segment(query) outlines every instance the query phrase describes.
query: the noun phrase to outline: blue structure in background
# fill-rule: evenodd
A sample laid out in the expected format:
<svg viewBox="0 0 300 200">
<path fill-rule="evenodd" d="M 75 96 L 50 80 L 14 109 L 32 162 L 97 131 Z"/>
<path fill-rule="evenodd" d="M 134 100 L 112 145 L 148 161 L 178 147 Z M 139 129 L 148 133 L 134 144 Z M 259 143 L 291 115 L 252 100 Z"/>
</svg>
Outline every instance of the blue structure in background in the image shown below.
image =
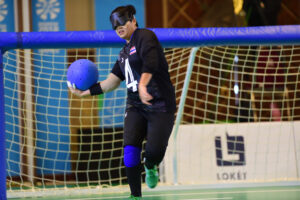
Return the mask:
<svg viewBox="0 0 300 200">
<path fill-rule="evenodd" d="M 4 78 L 5 76 L 4 84 L 5 88 L 10 88 L 5 90 L 4 89 L 5 101 L 5 105 L 6 121 L 10 123 L 5 123 L 6 137 L 6 141 L 5 143 L 6 149 L 11 149 L 12 151 L 6 153 L 6 157 L 8 158 L 6 163 L 8 168 L 7 175 L 10 176 L 18 175 L 20 172 L 20 166 L 17 164 L 20 160 L 20 148 L 19 144 L 20 138 L 19 120 L 18 105 L 18 92 L 17 69 L 15 66 L 17 66 L 15 53 L 14 55 L 9 55 L 10 59 L 3 58 L 3 63 L 7 63 L 7 67 L 4 71 Z M 15 32 L 14 21 L 14 1 L 9 0 L 5 0 L 0 6 L 0 32 Z"/>
<path fill-rule="evenodd" d="M 118 89 L 113 92 L 107 93 L 99 97 L 102 102 L 102 107 L 99 111 L 99 116 L 103 116 L 100 119 L 100 127 L 123 127 L 124 115 L 124 107 L 119 105 L 124 105 L 127 97 L 127 92 L 125 82 L 122 82 Z M 140 28 L 145 27 L 144 4 L 144 0 L 100 0 L 94 0 L 95 26 L 97 30 L 112 30 L 111 24 L 109 20 L 110 13 L 118 6 L 125 6 L 131 4 L 136 8 L 137 13 L 136 18 Z M 116 60 L 117 60 L 120 48 L 98 48 L 96 52 L 97 56 L 97 61 L 102 66 L 98 66 L 99 72 L 99 81 L 104 80 L 110 72 Z"/>
<path fill-rule="evenodd" d="M 37 175 L 54 174 L 58 174 L 63 171 L 71 171 L 70 156 L 69 114 L 68 105 L 68 93 L 65 89 L 66 87 L 66 75 L 63 74 L 66 67 L 66 50 L 41 49 L 39 50 L 33 50 L 39 53 L 34 55 L 34 77 L 36 112 L 36 155 Z M 32 0 L 33 31 L 40 32 L 65 31 L 65 0 L 48 0 L 44 1 Z"/>
<path fill-rule="evenodd" d="M 2 54 L 0 57 L 0 63 L 1 73 L 0 75 L 1 81 L 0 85 L 4 86 L 6 88 L 10 88 L 5 90 L 1 87 L 1 95 L 5 94 L 4 95 L 4 100 L 2 97 L 0 106 L 5 105 L 2 112 L 2 107 L 0 108 L 1 112 L 6 113 L 5 118 L 2 115 L 0 118 L 1 123 L 5 123 L 5 127 L 1 125 L 0 133 L 1 137 L 6 139 L 0 141 L 0 146 L 5 146 L 6 149 L 11 149 L 11 151 L 5 151 L 5 149 L 0 151 L 0 164 L 1 162 L 0 171 L 0 199 L 6 199 L 6 193 L 2 192 L 2 188 L 6 189 L 6 176 L 12 176 L 20 174 L 20 168 L 18 164 L 16 164 L 20 162 L 20 149 L 19 142 L 20 138 L 19 135 L 20 131 L 19 126 L 18 100 L 18 89 L 17 74 L 16 61 L 16 56 L 13 54 L 9 60 L 5 58 L 2 61 Z M 0 6 L 0 32 L 15 32 L 14 13 L 14 1 L 8 0 L 4 0 Z M 2 63 L 7 63 L 7 67 L 4 71 L 2 68 L 3 67 Z M 0 49 L 0 54 L 4 53 Z"/>
</svg>

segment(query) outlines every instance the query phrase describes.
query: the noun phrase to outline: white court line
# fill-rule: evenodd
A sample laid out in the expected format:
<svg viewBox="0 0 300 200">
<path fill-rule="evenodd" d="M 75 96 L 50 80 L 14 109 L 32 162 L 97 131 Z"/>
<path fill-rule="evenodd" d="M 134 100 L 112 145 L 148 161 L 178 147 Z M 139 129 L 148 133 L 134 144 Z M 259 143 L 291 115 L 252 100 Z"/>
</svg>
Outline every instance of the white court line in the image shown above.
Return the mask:
<svg viewBox="0 0 300 200">
<path fill-rule="evenodd" d="M 182 199 L 185 200 L 229 200 L 234 198 L 231 197 L 226 197 L 222 198 L 204 198 L 198 199 L 200 198 L 194 199 Z M 84 200 L 88 200 L 86 199 L 90 200 L 95 199 L 99 200 L 103 199 L 102 200 L 106 199 L 110 199 L 125 198 L 129 198 L 128 196 L 124 197 L 123 196 L 119 197 L 109 197 L 101 198 L 103 197 L 99 198 L 84 198 Z M 65 199 L 68 200 L 75 200 L 73 199 Z M 148 196 L 151 197 L 153 197 L 153 195 Z M 157 195 L 160 196 L 162 195 Z M 145 197 L 147 196 L 142 196 Z M 80 199 L 82 199 L 81 197 Z"/>
<path fill-rule="evenodd" d="M 232 194 L 251 193 L 256 193 L 275 192 L 294 192 L 299 191 L 300 193 L 300 189 L 289 189 L 285 190 L 262 190 L 244 191 L 237 191 L 229 192 L 231 191 L 225 192 L 201 192 L 187 193 L 181 194 L 183 193 L 177 194 L 166 194 L 148 195 L 143 195 L 143 197 L 152 197 L 171 196 L 181 196 L 200 195 L 206 195 L 225 194 Z M 128 196 L 120 196 L 118 197 L 98 197 L 88 198 L 84 198 L 84 200 L 100 200 L 113 199 L 128 198 Z M 70 199 L 64 199 L 67 200 L 73 200 L 80 199 L 82 200 L 82 198 L 72 198 Z M 207 200 L 210 198 L 205 198 L 207 199 L 200 199 L 203 200 Z M 232 200 L 232 197 L 228 197 L 226 198 L 231 198 Z M 197 200 L 198 199 L 194 199 L 192 200 Z M 211 199 L 215 199 L 217 198 L 213 198 Z M 186 198 L 185 200 L 187 200 Z M 191 200 L 193 199 L 189 199 Z"/>
<path fill-rule="evenodd" d="M 226 197 L 222 198 L 208 198 L 202 199 L 204 198 L 198 199 L 183 199 L 186 200 L 220 200 L 233 199 L 232 197 Z"/>
</svg>

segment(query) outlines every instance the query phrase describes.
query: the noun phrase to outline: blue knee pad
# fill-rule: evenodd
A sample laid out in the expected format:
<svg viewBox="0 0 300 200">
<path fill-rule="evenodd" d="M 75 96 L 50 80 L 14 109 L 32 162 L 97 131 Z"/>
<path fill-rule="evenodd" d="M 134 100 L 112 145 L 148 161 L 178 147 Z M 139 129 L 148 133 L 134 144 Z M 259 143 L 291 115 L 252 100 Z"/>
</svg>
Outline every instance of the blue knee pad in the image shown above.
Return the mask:
<svg viewBox="0 0 300 200">
<path fill-rule="evenodd" d="M 134 167 L 138 165 L 140 163 L 141 159 L 141 148 L 129 145 L 128 145 L 124 147 L 124 163 L 126 167 Z"/>
</svg>

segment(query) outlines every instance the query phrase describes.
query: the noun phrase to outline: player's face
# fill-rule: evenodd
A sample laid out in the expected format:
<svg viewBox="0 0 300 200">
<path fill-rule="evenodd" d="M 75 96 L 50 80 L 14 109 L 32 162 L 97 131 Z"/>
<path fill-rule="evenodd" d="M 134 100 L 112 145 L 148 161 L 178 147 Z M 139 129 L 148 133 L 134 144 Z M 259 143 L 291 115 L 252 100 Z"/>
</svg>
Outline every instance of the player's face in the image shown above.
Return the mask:
<svg viewBox="0 0 300 200">
<path fill-rule="evenodd" d="M 136 26 L 136 19 L 131 20 L 133 21 L 127 21 L 125 25 L 121 26 L 119 26 L 116 28 L 116 32 L 119 37 L 126 40 L 128 43 L 130 40 L 131 36 L 137 27 Z"/>
</svg>

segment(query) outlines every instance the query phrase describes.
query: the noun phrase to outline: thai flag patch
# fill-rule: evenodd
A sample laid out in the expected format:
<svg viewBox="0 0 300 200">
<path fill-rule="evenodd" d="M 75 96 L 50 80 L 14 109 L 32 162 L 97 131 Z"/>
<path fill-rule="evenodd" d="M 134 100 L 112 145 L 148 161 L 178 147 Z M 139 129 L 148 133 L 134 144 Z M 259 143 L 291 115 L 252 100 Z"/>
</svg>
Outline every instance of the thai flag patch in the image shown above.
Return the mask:
<svg viewBox="0 0 300 200">
<path fill-rule="evenodd" d="M 130 51 L 130 55 L 132 55 L 132 54 L 136 53 L 136 49 L 134 45 L 133 47 L 131 47 Z"/>
</svg>

